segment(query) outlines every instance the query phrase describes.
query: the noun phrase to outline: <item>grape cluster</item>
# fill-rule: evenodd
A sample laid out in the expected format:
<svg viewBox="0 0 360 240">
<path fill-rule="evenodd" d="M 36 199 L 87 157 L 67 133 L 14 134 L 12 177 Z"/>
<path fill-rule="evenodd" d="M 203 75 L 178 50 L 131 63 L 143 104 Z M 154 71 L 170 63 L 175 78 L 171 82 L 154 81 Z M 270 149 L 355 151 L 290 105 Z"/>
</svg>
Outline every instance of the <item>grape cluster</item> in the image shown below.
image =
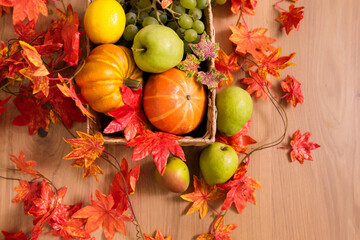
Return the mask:
<svg viewBox="0 0 360 240">
<path fill-rule="evenodd" d="M 184 42 L 185 52 L 190 52 L 191 50 L 188 45 L 190 43 L 199 43 L 201 35 L 205 30 L 203 11 L 209 4 L 209 0 L 173 0 L 172 4 L 163 9 L 158 0 L 118 0 L 123 7 L 126 13 L 126 26 L 122 38 L 128 42 L 132 42 L 136 34 L 141 28 L 151 24 L 161 24 L 172 28 Z"/>
</svg>

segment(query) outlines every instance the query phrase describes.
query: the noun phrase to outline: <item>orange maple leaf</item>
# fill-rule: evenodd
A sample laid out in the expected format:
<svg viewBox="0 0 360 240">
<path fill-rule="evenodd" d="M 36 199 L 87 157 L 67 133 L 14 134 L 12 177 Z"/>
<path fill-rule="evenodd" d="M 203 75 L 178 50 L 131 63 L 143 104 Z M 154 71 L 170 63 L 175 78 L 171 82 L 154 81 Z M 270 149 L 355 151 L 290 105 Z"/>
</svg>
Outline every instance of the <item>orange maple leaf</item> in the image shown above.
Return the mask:
<svg viewBox="0 0 360 240">
<path fill-rule="evenodd" d="M 10 160 L 15 163 L 17 168 L 19 169 L 21 173 L 25 173 L 25 172 L 36 178 L 38 178 L 37 174 L 39 174 L 39 172 L 33 169 L 35 166 L 37 162 L 32 160 L 26 161 L 24 152 L 21 150 L 20 149 L 19 157 L 17 157 L 14 155 L 13 154 L 9 154 L 10 158 L 11 156 Z"/>
<path fill-rule="evenodd" d="M 87 219 L 87 222 L 85 226 L 85 231 L 89 233 L 93 232 L 102 226 L 105 237 L 109 240 L 113 239 L 116 230 L 126 236 L 125 226 L 124 221 L 131 221 L 129 219 L 116 209 L 113 209 L 114 203 L 115 203 L 112 195 L 111 194 L 107 196 L 96 190 L 95 195 L 99 201 L 93 200 L 91 196 L 91 201 L 92 205 L 87 206 L 74 213 L 73 218 L 80 218 Z"/>
<path fill-rule="evenodd" d="M 48 11 L 44 0 L 0 0 L 0 5 L 2 5 L 8 7 L 13 7 L 13 25 L 16 25 L 17 22 L 22 21 L 27 17 L 30 21 L 34 20 L 36 22 L 40 13 L 45 16 L 48 16 Z"/>
<path fill-rule="evenodd" d="M 62 83 L 63 84 L 57 84 L 57 86 L 59 89 L 64 95 L 64 96 L 69 97 L 73 99 L 76 105 L 84 115 L 88 117 L 89 119 L 94 120 L 94 116 L 90 113 L 86 107 L 84 107 L 83 103 L 79 96 L 76 94 L 74 85 L 73 84 L 71 80 L 69 80 L 69 88 L 67 85 L 64 78 L 59 74 L 57 75 Z"/>
<path fill-rule="evenodd" d="M 232 238 L 228 236 L 232 231 L 238 227 L 238 225 L 236 224 L 232 224 L 224 226 L 223 224 L 224 221 L 223 216 L 219 216 L 216 220 L 212 227 L 211 232 L 210 234 L 202 234 L 197 237 L 196 240 L 232 240 Z"/>
<path fill-rule="evenodd" d="M 287 93 L 281 98 L 286 98 L 286 101 L 291 103 L 293 107 L 296 107 L 297 103 L 303 104 L 302 103 L 304 102 L 304 98 L 301 89 L 301 83 L 296 80 L 295 78 L 288 75 L 287 74 L 286 80 L 281 82 L 281 86 L 284 92 Z"/>
<path fill-rule="evenodd" d="M 198 210 L 200 214 L 200 218 L 203 219 L 206 215 L 208 211 L 208 201 L 214 201 L 220 198 L 224 195 L 222 192 L 219 192 L 217 187 L 213 187 L 209 185 L 205 182 L 203 178 L 198 179 L 198 177 L 194 175 L 194 192 L 182 195 L 181 194 L 181 198 L 187 201 L 193 202 L 192 206 L 190 208 L 187 212 L 186 215 L 190 214 Z"/>
<path fill-rule="evenodd" d="M 279 70 L 282 70 L 290 66 L 296 65 L 293 63 L 288 62 L 290 59 L 294 57 L 296 53 L 292 53 L 288 56 L 281 57 L 279 58 L 281 52 L 281 48 L 278 48 L 268 55 L 270 56 L 265 56 L 261 59 L 258 61 L 256 61 L 258 68 L 258 74 L 264 79 L 266 79 L 267 75 L 268 74 L 269 74 L 277 78 L 280 78 Z M 250 67 L 254 64 L 250 64 L 249 67 Z"/>
<path fill-rule="evenodd" d="M 145 240 L 172 240 L 172 236 L 169 236 L 166 238 L 165 239 L 161 231 L 159 230 L 157 230 L 156 233 L 155 238 L 152 237 L 146 234 L 144 234 Z"/>
<path fill-rule="evenodd" d="M 41 58 L 41 56 L 34 47 L 23 41 L 19 41 L 20 45 L 23 50 L 21 51 L 22 55 L 28 64 L 29 66 L 24 68 L 18 71 L 22 74 L 22 75 L 28 78 L 33 82 L 34 86 L 33 93 L 35 94 L 41 91 L 42 91 L 45 96 L 47 97 L 49 93 L 49 77 L 48 79 L 49 72 L 45 66 Z"/>
<path fill-rule="evenodd" d="M 256 200 L 254 190 L 261 189 L 261 185 L 258 181 L 251 177 L 246 177 L 245 175 L 247 172 L 247 166 L 248 162 L 240 165 L 236 171 L 232 179 L 228 181 L 228 182 L 224 184 L 220 184 L 218 187 L 223 190 L 229 190 L 227 193 L 226 198 L 220 211 L 222 211 L 227 209 L 234 203 L 237 210 L 239 214 L 243 211 L 246 206 L 247 201 L 251 202 L 252 204 L 256 205 Z"/>
<path fill-rule="evenodd" d="M 242 9 L 245 14 L 253 15 L 255 14 L 254 10 L 257 4 L 257 0 L 233 0 L 231 1 L 232 3 L 231 10 L 234 14 L 238 14 L 238 12 Z"/>
<path fill-rule="evenodd" d="M 307 132 L 303 135 L 302 135 L 300 130 L 298 130 L 293 134 L 293 138 L 290 143 L 292 151 L 291 151 L 290 155 L 293 162 L 297 160 L 302 164 L 304 163 L 304 160 L 308 160 L 313 161 L 313 157 L 311 153 L 311 151 L 320 147 L 320 145 L 316 143 L 312 142 L 309 141 L 311 134 L 311 132 Z"/>
<path fill-rule="evenodd" d="M 276 40 L 266 36 L 264 36 L 267 30 L 266 28 L 260 28 L 254 29 L 249 32 L 246 27 L 241 24 L 237 26 L 229 26 L 232 32 L 231 36 L 228 39 L 236 45 L 236 50 L 235 48 L 236 53 L 243 56 L 248 53 L 252 55 L 256 59 L 261 59 L 265 54 L 260 50 L 268 51 L 272 51 L 277 49 L 269 44 L 274 43 Z"/>
<path fill-rule="evenodd" d="M 227 80 L 221 81 L 217 87 L 221 87 L 225 83 L 229 86 L 231 86 L 233 81 L 233 76 L 230 72 L 237 72 L 240 68 L 240 67 L 237 62 L 237 58 L 238 56 L 234 52 L 229 55 L 228 55 L 221 49 L 220 48 L 216 59 L 215 60 L 215 68 L 219 71 L 223 73 L 224 73 L 227 78 Z"/>
<path fill-rule="evenodd" d="M 74 150 L 64 157 L 64 159 L 84 159 L 85 162 L 84 165 L 87 168 L 91 165 L 96 158 L 100 157 L 100 156 L 105 148 L 104 145 L 104 140 L 102 134 L 99 132 L 95 133 L 94 136 L 78 131 L 76 131 L 80 138 L 64 140 L 70 144 L 73 149 Z"/>
<path fill-rule="evenodd" d="M 168 7 L 172 2 L 172 0 L 161 0 L 161 5 L 163 9 Z"/>
<path fill-rule="evenodd" d="M 298 31 L 300 26 L 300 21 L 303 19 L 304 15 L 304 10 L 303 12 L 304 7 L 295 7 L 294 3 L 289 6 L 289 11 L 287 11 L 281 12 L 279 17 L 275 19 L 277 21 L 281 23 L 283 28 L 285 29 L 287 35 L 295 28 L 297 32 Z"/>
<path fill-rule="evenodd" d="M 258 99 L 262 97 L 265 99 L 267 99 L 268 87 L 271 85 L 272 81 L 261 78 L 259 74 L 250 70 L 249 71 L 250 78 L 244 78 L 240 80 L 240 82 L 248 85 L 247 89 L 245 90 L 250 94 L 256 93 L 255 94 L 255 99 Z"/>
<path fill-rule="evenodd" d="M 256 142 L 255 140 L 250 137 L 251 136 L 246 135 L 250 127 L 250 125 L 251 121 L 249 120 L 239 132 L 229 137 L 225 136 L 218 132 L 216 134 L 216 142 L 221 142 L 226 144 L 230 146 L 239 154 L 245 154 L 247 149 L 247 146 L 251 144 L 255 144 Z"/>
<path fill-rule="evenodd" d="M 22 232 L 24 231 L 19 231 L 15 233 L 5 232 L 7 231 L 1 231 L 5 238 L 4 240 L 27 240 L 27 239 L 24 233 Z"/>
<path fill-rule="evenodd" d="M 93 175 L 97 182 L 98 182 L 97 173 L 102 174 L 103 174 L 103 172 L 101 168 L 93 161 L 90 165 L 86 166 L 85 167 L 85 162 L 89 162 L 84 159 L 86 158 L 75 159 L 74 161 L 71 165 L 71 166 L 80 168 L 84 168 L 84 172 L 82 178 L 83 179 L 87 178 L 88 176 Z"/>
</svg>

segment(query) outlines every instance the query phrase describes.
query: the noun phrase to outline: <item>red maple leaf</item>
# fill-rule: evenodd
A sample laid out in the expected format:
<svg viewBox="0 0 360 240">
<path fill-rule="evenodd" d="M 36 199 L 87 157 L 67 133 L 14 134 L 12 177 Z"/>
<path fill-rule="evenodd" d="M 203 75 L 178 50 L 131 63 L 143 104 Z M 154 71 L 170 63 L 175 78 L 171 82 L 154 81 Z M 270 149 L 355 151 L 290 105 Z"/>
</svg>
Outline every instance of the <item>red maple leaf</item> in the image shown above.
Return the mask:
<svg viewBox="0 0 360 240">
<path fill-rule="evenodd" d="M 15 203 L 24 203 L 24 212 L 26 215 L 33 205 L 32 199 L 35 198 L 39 197 L 41 192 L 41 185 L 37 182 L 29 182 L 21 180 L 20 181 L 20 185 L 14 188 L 14 191 L 18 193 L 13 199 L 12 202 Z"/>
<path fill-rule="evenodd" d="M 36 133 L 39 128 L 43 128 L 46 131 L 48 131 L 50 120 L 50 111 L 44 107 L 43 102 L 33 97 L 30 97 L 30 95 L 26 89 L 21 88 L 19 93 L 17 97 L 13 101 L 17 108 L 18 108 L 22 115 L 17 116 L 11 123 L 17 126 L 23 126 L 28 125 L 28 130 L 30 135 Z"/>
<path fill-rule="evenodd" d="M 193 202 L 192 206 L 189 209 L 186 214 L 187 215 L 199 210 L 201 220 L 202 219 L 206 216 L 206 215 L 208 211 L 208 201 L 214 201 L 220 198 L 224 195 L 222 192 L 219 192 L 217 187 L 213 187 L 209 185 L 205 182 L 203 178 L 198 179 L 198 177 L 194 175 L 193 180 L 194 188 L 194 192 L 182 195 L 181 194 L 181 198 L 187 201 Z"/>
<path fill-rule="evenodd" d="M 144 114 L 141 110 L 142 88 L 137 89 L 136 91 L 132 91 L 131 89 L 124 85 L 122 88 L 122 97 L 124 105 L 116 109 L 109 112 L 109 115 L 113 116 L 115 119 L 104 129 L 103 133 L 112 133 L 124 130 L 125 128 L 124 134 L 126 141 L 130 141 L 133 138 L 140 132 L 144 129 L 146 123 L 146 119 Z"/>
<path fill-rule="evenodd" d="M 84 159 L 85 161 L 85 167 L 88 167 L 101 155 L 105 148 L 104 145 L 104 140 L 102 134 L 99 132 L 95 133 L 94 136 L 84 133 L 80 131 L 76 131 L 80 138 L 71 139 L 65 140 L 66 142 L 70 144 L 73 150 L 73 151 L 68 154 L 63 158 L 66 159 Z"/>
<path fill-rule="evenodd" d="M 214 224 L 212 225 L 211 232 L 210 234 L 202 234 L 197 237 L 196 240 L 232 240 L 232 238 L 228 236 L 231 232 L 237 228 L 239 226 L 236 224 L 232 224 L 224 226 L 223 224 L 224 220 L 223 216 L 219 216 L 216 220 Z"/>
<path fill-rule="evenodd" d="M 252 55 L 256 59 L 261 59 L 265 54 L 260 50 L 268 51 L 272 51 L 277 49 L 269 44 L 273 43 L 277 40 L 264 36 L 267 30 L 266 28 L 261 28 L 253 29 L 252 31 L 248 32 L 247 28 L 240 24 L 237 26 L 229 26 L 232 32 L 231 36 L 228 39 L 236 45 L 236 50 L 235 48 L 236 53 L 243 56 L 248 53 Z"/>
<path fill-rule="evenodd" d="M 85 122 L 86 118 L 77 107 L 75 103 L 71 98 L 67 97 L 62 93 L 58 87 L 56 87 L 59 82 L 58 79 L 51 79 L 51 83 L 49 87 L 49 94 L 47 97 L 40 93 L 36 95 L 36 98 L 40 99 L 44 102 L 48 102 L 51 106 L 50 114 L 50 118 L 53 123 L 57 123 L 61 121 L 65 124 L 67 128 L 71 127 L 73 121 L 80 122 Z"/>
<path fill-rule="evenodd" d="M 155 133 L 150 130 L 146 129 L 141 134 L 134 138 L 129 141 L 126 146 L 135 147 L 132 156 L 132 160 L 135 161 L 140 160 L 147 156 L 151 153 L 153 157 L 156 166 L 160 174 L 163 175 L 166 167 L 167 160 L 169 156 L 169 151 L 174 155 L 180 158 L 184 161 L 186 161 L 184 152 L 181 147 L 176 140 L 182 139 L 182 137 L 167 133 L 163 132 L 155 132 Z"/>
<path fill-rule="evenodd" d="M 229 55 L 228 55 L 221 49 L 220 48 L 216 59 L 215 60 L 215 68 L 219 71 L 223 73 L 224 73 L 227 78 L 227 80 L 219 82 L 219 87 L 220 87 L 225 83 L 229 86 L 231 86 L 233 82 L 233 76 L 231 72 L 236 72 L 241 68 L 238 64 L 237 62 L 237 58 L 238 56 L 234 52 Z"/>
<path fill-rule="evenodd" d="M 161 0 L 161 5 L 163 9 L 168 7 L 172 2 L 172 0 Z"/>
<path fill-rule="evenodd" d="M 124 157 L 120 165 L 121 175 L 118 171 L 115 176 L 112 182 L 110 190 L 110 194 L 113 196 L 115 204 L 114 205 L 115 208 L 123 209 L 125 211 L 128 207 L 128 201 L 126 191 L 129 195 L 134 193 L 135 191 L 136 183 L 139 178 L 140 170 L 140 165 L 137 165 L 129 171 L 128 170 L 128 165 L 127 161 Z M 125 189 L 122 176 L 123 176 L 126 183 L 126 190 Z"/>
<path fill-rule="evenodd" d="M 26 23 L 26 25 L 23 21 L 17 22 L 14 26 L 15 33 L 18 35 L 18 39 L 28 43 L 31 43 L 32 46 L 36 48 L 36 45 L 38 45 L 42 43 L 43 41 L 43 37 L 44 31 L 38 32 L 35 31 L 35 26 L 36 22 L 33 20 Z"/>
<path fill-rule="evenodd" d="M 19 157 L 14 156 L 16 155 L 10 154 L 8 155 L 11 157 L 10 160 L 15 163 L 17 168 L 19 169 L 21 173 L 25 173 L 25 172 L 36 178 L 38 178 L 38 176 L 39 172 L 33 169 L 35 166 L 37 162 L 32 160 L 30 160 L 26 161 L 24 152 L 21 150 L 20 149 Z"/>
<path fill-rule="evenodd" d="M 84 169 L 84 173 L 83 174 L 82 179 L 84 179 L 91 175 L 93 175 L 97 182 L 98 182 L 97 173 L 102 174 L 104 174 L 103 173 L 102 169 L 93 161 L 89 166 L 89 161 L 86 161 L 85 158 L 75 159 L 74 162 L 70 165 L 73 167 L 83 168 Z M 87 163 L 87 166 L 84 164 Z"/>
<path fill-rule="evenodd" d="M 26 236 L 25 235 L 22 231 L 18 231 L 17 233 L 12 233 L 4 231 L 1 231 L 5 238 L 4 240 L 27 240 Z"/>
<path fill-rule="evenodd" d="M 11 98 L 11 96 L 3 100 L 0 100 L 0 116 L 6 109 L 6 107 L 2 107 L 7 103 L 8 103 Z"/>
<path fill-rule="evenodd" d="M 91 235 L 88 233 L 82 228 L 84 224 L 84 221 L 80 219 L 70 219 L 61 225 L 61 229 L 57 231 L 52 230 L 51 233 L 56 236 L 62 236 L 64 240 L 81 239 L 86 239 L 91 238 Z"/>
<path fill-rule="evenodd" d="M 291 53 L 289 56 L 279 57 L 282 48 L 278 48 L 268 55 L 270 56 L 264 56 L 263 58 L 256 62 L 257 64 L 258 70 L 258 74 L 264 79 L 266 79 L 267 75 L 268 74 L 269 74 L 277 78 L 280 78 L 279 70 L 282 70 L 290 66 L 296 65 L 293 63 L 289 63 L 288 61 L 295 56 L 296 53 Z M 251 67 L 252 63 L 248 66 Z"/>
<path fill-rule="evenodd" d="M 320 145 L 316 143 L 312 142 L 309 141 L 311 134 L 311 132 L 306 132 L 303 136 L 300 131 L 301 130 L 297 130 L 293 135 L 293 137 L 290 143 L 292 152 L 291 150 L 290 157 L 291 155 L 291 161 L 293 162 L 297 160 L 302 164 L 304 163 L 304 160 L 308 160 L 313 161 L 313 157 L 310 151 L 320 147 Z"/>
<path fill-rule="evenodd" d="M 219 188 L 225 190 L 229 190 L 227 193 L 226 198 L 222 206 L 221 211 L 226 210 L 234 203 L 237 210 L 239 214 L 243 211 L 246 206 L 247 201 L 248 201 L 256 205 L 256 200 L 254 192 L 255 189 L 261 189 L 260 183 L 251 177 L 246 177 L 245 175 L 247 171 L 247 166 L 248 162 L 245 164 L 241 164 L 236 171 L 233 177 L 233 179 L 224 184 L 218 185 Z"/>
<path fill-rule="evenodd" d="M 91 201 L 92 205 L 84 207 L 75 213 L 72 217 L 75 218 L 80 218 L 87 219 L 87 222 L 85 226 L 85 231 L 89 233 L 93 232 L 102 226 L 105 237 L 109 240 L 113 239 L 114 235 L 116 231 L 120 232 L 126 236 L 124 221 L 129 221 L 129 219 L 116 209 L 113 209 L 115 203 L 112 194 L 106 196 L 97 190 L 96 189 L 95 195 L 99 201 L 93 200 L 91 196 Z"/>
<path fill-rule="evenodd" d="M 250 70 L 249 71 L 250 78 L 244 78 L 240 80 L 240 82 L 248 85 L 247 89 L 246 90 L 249 94 L 253 94 L 254 92 L 255 99 L 258 99 L 262 97 L 265 99 L 267 99 L 268 88 L 269 88 L 272 82 L 271 80 L 268 80 L 261 78 L 259 74 Z"/>
<path fill-rule="evenodd" d="M 247 146 L 251 144 L 255 144 L 257 142 L 256 141 L 246 134 L 249 130 L 251 121 L 249 120 L 239 132 L 229 137 L 225 136 L 218 132 L 216 134 L 216 142 L 221 142 L 231 146 L 238 154 L 246 154 Z"/>
<path fill-rule="evenodd" d="M 291 103 L 293 107 L 296 107 L 297 103 L 303 104 L 302 103 L 304 102 L 304 98 L 301 89 L 301 83 L 296 80 L 295 78 L 288 75 L 287 74 L 286 80 L 281 82 L 281 86 L 284 92 L 287 93 L 281 98 L 286 98 L 286 101 Z"/>
<path fill-rule="evenodd" d="M 74 101 L 76 105 L 83 114 L 84 115 L 88 117 L 89 119 L 94 120 L 94 117 L 83 104 L 83 102 L 84 102 L 76 92 L 75 88 L 72 81 L 70 79 L 68 82 L 69 86 L 67 86 L 67 84 L 64 79 L 59 73 L 58 76 L 62 84 L 57 84 L 57 86 L 59 89 L 64 95 L 64 96 L 69 97 Z"/>
<path fill-rule="evenodd" d="M 165 238 L 160 230 L 157 230 L 156 233 L 155 238 L 152 237 L 146 234 L 144 234 L 145 240 L 172 240 L 172 236 L 167 236 L 169 237 Z"/>
<path fill-rule="evenodd" d="M 253 15 L 255 14 L 254 10 L 257 4 L 257 0 L 234 0 L 230 1 L 232 2 L 231 10 L 234 14 L 238 14 L 241 9 L 243 10 L 243 13 L 251 15 Z"/>
<path fill-rule="evenodd" d="M 289 11 L 285 11 L 280 13 L 280 16 L 275 20 L 282 24 L 282 28 L 284 28 L 286 32 L 287 36 L 291 31 L 291 30 L 295 28 L 297 32 L 299 29 L 300 25 L 300 21 L 303 19 L 304 15 L 304 10 L 303 12 L 304 7 L 295 7 L 295 5 L 294 4 L 290 4 L 289 9 Z"/>
<path fill-rule="evenodd" d="M 34 20 L 36 22 L 40 13 L 45 16 L 48 16 L 48 11 L 45 2 L 48 2 L 44 0 L 0 0 L 0 5 L 6 6 L 9 7 L 13 7 L 13 25 L 16 25 L 17 22 L 22 21 L 27 17 L 30 21 Z"/>
<path fill-rule="evenodd" d="M 61 35 L 63 40 L 65 54 L 64 61 L 65 61 L 71 66 L 75 66 L 78 64 L 79 56 L 79 50 L 80 34 L 78 30 L 80 25 L 80 22 L 78 17 L 78 13 L 73 11 L 71 4 L 69 4 L 67 8 L 66 15 L 66 20 L 63 27 L 61 31 Z"/>
</svg>

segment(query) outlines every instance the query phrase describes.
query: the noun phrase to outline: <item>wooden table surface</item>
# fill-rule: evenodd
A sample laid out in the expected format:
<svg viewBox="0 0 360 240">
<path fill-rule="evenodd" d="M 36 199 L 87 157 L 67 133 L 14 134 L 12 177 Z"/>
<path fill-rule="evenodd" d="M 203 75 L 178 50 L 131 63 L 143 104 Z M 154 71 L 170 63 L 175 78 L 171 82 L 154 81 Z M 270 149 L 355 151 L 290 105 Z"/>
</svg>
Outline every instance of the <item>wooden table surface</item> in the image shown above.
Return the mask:
<svg viewBox="0 0 360 240">
<path fill-rule="evenodd" d="M 322 146 L 313 152 L 314 162 L 307 161 L 302 165 L 297 162 L 290 163 L 288 150 L 273 148 L 255 153 L 251 159 L 248 175 L 258 180 L 264 189 L 256 191 L 257 205 L 248 204 L 242 214 L 238 214 L 232 206 L 225 218 L 225 224 L 236 224 L 240 226 L 230 235 L 233 239 L 254 240 L 353 240 L 360 239 L 360 150 L 359 145 L 360 123 L 360 5 L 358 0 L 319 0 L 315 1 L 301 0 L 295 5 L 305 7 L 305 15 L 298 32 L 294 31 L 288 36 L 280 31 L 279 24 L 274 20 L 278 15 L 278 11 L 272 7 L 276 1 L 259 1 L 255 16 L 245 16 L 250 29 L 264 27 L 269 29 L 267 35 L 278 40 L 272 45 L 282 48 L 282 55 L 288 55 L 294 51 L 298 54 L 291 60 L 297 65 L 280 72 L 283 80 L 287 74 L 292 75 L 301 82 L 305 102 L 295 108 L 286 106 L 289 123 L 287 136 L 282 146 L 289 144 L 291 134 L 300 128 L 301 132 L 312 131 L 311 141 L 318 142 Z M 104 162 L 99 163 L 105 174 L 99 177 L 99 184 L 92 177 L 81 181 L 82 170 L 70 167 L 71 162 L 61 158 L 72 150 L 62 138 L 72 138 L 60 125 L 51 125 L 49 135 L 44 139 L 37 135 L 29 136 L 26 127 L 15 127 L 9 123 L 20 113 L 11 102 L 6 112 L 0 116 L 0 168 L 14 168 L 8 154 L 18 155 L 20 150 L 24 151 L 28 159 L 36 160 L 38 169 L 59 187 L 67 185 L 69 190 L 63 202 L 70 204 L 80 202 L 90 204 L 90 195 L 97 189 L 107 194 L 115 170 Z M 152 175 L 154 165 L 151 156 L 139 162 L 141 166 L 141 173 L 135 194 L 131 196 L 135 211 L 144 233 L 151 234 L 158 228 L 166 235 L 172 235 L 174 240 L 186 240 L 208 231 L 212 220 L 209 214 L 204 220 L 200 220 L 198 213 L 184 216 L 191 203 L 181 200 L 179 195 L 162 191 L 154 181 Z M 32 227 L 32 217 L 24 214 L 22 204 L 14 204 L 10 202 L 15 195 L 13 188 L 18 185 L 17 181 L 0 180 L 0 230 L 15 232 L 19 230 L 29 233 Z M 283 129 L 279 116 L 269 102 L 262 100 L 255 101 L 251 130 L 249 134 L 261 144 L 274 140 L 281 134 Z M 216 40 L 227 53 L 233 50 L 228 38 L 231 32 L 228 26 L 236 24 L 237 16 L 231 15 L 229 3 L 214 10 L 214 23 L 216 31 Z M 5 41 L 14 36 L 11 17 L 6 15 L 0 18 L 0 39 Z M 185 148 L 187 161 L 193 173 L 198 173 L 198 158 L 201 148 Z M 107 147 L 107 151 L 115 155 L 120 159 L 126 157 L 132 166 L 136 164 L 130 161 L 132 149 L 113 145 Z M 135 230 L 133 224 L 126 224 L 127 238 L 117 233 L 114 239 L 135 239 Z M 71 1 L 82 20 L 87 0 Z M 15 173 L 1 170 L 0 175 L 11 177 L 21 177 Z M 75 124 L 71 130 L 85 131 L 85 124 Z M 105 239 L 100 229 L 92 234 L 97 239 Z M 238 72 L 235 76 L 236 83 L 244 75 Z M 39 239 L 57 239 L 46 235 Z M 279 86 L 279 80 L 274 80 L 274 86 Z M 45 24 L 45 19 L 40 19 L 39 24 Z M 0 99 L 5 99 L 2 93 Z"/>
</svg>

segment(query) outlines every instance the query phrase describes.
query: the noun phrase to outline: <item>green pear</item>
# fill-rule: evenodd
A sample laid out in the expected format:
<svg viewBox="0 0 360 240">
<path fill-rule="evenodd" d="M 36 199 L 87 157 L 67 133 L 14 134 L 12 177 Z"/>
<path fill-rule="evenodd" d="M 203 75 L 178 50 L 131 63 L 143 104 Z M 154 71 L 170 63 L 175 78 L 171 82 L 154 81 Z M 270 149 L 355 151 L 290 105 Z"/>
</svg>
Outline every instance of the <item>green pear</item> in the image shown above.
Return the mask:
<svg viewBox="0 0 360 240">
<path fill-rule="evenodd" d="M 165 189 L 172 192 L 181 193 L 187 190 L 188 187 L 190 182 L 190 176 L 188 168 L 184 161 L 177 157 L 169 157 L 168 160 L 163 176 L 162 174 L 162 177 L 156 168 L 155 173 L 155 178 L 159 185 L 163 187 Z"/>
<path fill-rule="evenodd" d="M 236 170 L 238 166 L 239 162 L 237 154 L 235 150 L 230 146 L 223 143 L 215 142 L 207 147 L 201 152 L 200 157 L 200 168 L 205 181 L 207 183 L 210 185 L 220 184 L 224 183 L 232 177 Z"/>
<path fill-rule="evenodd" d="M 251 97 L 249 93 L 243 89 L 239 87 L 235 86 L 231 86 L 226 88 L 216 95 L 216 105 L 218 113 L 217 120 L 217 128 L 219 132 L 226 136 L 231 136 L 235 134 L 241 130 L 241 129 L 250 118 L 252 113 L 253 107 L 253 102 Z"/>
</svg>

